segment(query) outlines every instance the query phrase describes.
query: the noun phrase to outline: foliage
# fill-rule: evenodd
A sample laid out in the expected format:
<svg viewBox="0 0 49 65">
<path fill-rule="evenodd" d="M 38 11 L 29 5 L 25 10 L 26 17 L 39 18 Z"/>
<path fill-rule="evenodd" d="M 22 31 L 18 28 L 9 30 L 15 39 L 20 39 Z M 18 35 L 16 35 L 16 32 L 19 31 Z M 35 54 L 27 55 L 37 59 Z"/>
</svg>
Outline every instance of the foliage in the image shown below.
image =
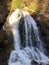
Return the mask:
<svg viewBox="0 0 49 65">
<path fill-rule="evenodd" d="M 11 6 L 11 10 L 16 10 L 14 9 L 19 8 L 24 9 L 22 8 L 26 7 L 26 2 L 28 5 L 27 6 L 28 8 L 33 10 L 37 10 L 37 4 L 35 2 L 31 2 L 28 0 L 12 0 Z"/>
<path fill-rule="evenodd" d="M 11 6 L 11 10 L 15 10 L 17 8 L 22 8 L 23 6 L 23 0 L 12 0 Z"/>
</svg>

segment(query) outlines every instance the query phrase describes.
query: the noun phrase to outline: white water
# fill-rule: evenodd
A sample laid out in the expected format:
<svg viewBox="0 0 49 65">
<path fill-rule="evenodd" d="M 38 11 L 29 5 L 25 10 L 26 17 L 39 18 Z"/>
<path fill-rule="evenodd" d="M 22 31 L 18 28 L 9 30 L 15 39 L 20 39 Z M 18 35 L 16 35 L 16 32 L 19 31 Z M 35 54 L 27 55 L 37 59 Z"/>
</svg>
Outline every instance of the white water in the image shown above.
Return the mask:
<svg viewBox="0 0 49 65">
<path fill-rule="evenodd" d="M 31 62 L 33 60 L 39 63 L 39 64 L 42 63 L 42 65 L 46 65 L 46 64 L 49 64 L 49 58 L 44 54 L 44 50 L 43 49 L 44 49 L 42 41 L 40 40 L 39 33 L 36 22 L 34 20 L 29 14 L 28 12 L 24 12 L 25 11 L 19 10 L 19 9 L 16 10 L 12 13 L 12 15 L 10 16 L 10 18 L 9 18 L 9 23 L 11 25 L 11 29 L 13 34 L 13 37 L 14 37 L 14 50 L 11 51 L 10 58 L 9 58 L 8 65 L 31 65 Z M 21 37 L 19 32 L 19 26 L 20 24 L 19 23 L 21 23 L 20 19 L 23 17 L 24 18 L 24 28 L 23 29 L 24 29 L 25 33 L 23 36 L 25 36 L 23 43 L 21 44 L 21 42 L 22 40 L 21 40 Z M 36 44 L 35 47 L 33 46 L 34 42 L 32 42 L 32 37 L 31 37 L 32 35 L 31 35 L 31 32 L 33 33 L 34 32 L 35 40 L 36 40 Z M 22 46 L 21 45 L 25 42 L 25 47 L 22 48 L 21 50 L 21 48 Z M 33 32 L 31 30 L 33 28 Z M 23 31 L 20 32 L 23 33 Z M 22 22 L 23 22 L 23 21 Z M 29 46 L 30 45 L 30 46 Z M 33 65 L 33 64 L 32 65 Z"/>
</svg>

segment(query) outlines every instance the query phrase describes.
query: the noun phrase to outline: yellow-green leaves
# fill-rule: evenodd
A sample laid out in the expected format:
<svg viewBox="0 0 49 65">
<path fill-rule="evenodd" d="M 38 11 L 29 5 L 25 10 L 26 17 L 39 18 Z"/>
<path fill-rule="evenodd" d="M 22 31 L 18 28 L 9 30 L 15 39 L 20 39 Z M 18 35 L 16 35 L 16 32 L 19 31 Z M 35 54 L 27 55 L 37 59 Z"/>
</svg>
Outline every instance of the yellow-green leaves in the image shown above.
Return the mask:
<svg viewBox="0 0 49 65">
<path fill-rule="evenodd" d="M 37 5 L 33 0 L 32 2 L 28 0 L 12 0 L 11 6 L 11 10 L 15 10 L 17 8 L 24 9 L 22 8 L 28 7 L 28 9 L 31 9 L 36 11 L 37 9 Z M 28 5 L 26 7 L 26 2 Z"/>
<path fill-rule="evenodd" d="M 23 6 L 23 0 L 12 0 L 11 6 L 11 10 L 15 10 L 17 8 L 22 8 Z"/>
</svg>

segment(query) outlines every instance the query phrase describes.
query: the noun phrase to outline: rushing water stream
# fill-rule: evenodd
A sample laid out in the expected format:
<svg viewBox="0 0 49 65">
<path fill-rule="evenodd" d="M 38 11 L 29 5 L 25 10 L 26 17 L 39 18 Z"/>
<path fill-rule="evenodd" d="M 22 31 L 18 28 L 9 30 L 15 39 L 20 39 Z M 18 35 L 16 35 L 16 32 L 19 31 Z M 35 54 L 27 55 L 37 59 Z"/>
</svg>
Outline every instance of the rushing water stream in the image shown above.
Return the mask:
<svg viewBox="0 0 49 65">
<path fill-rule="evenodd" d="M 8 65 L 31 65 L 31 61 L 33 61 L 33 60 L 40 64 L 41 62 L 42 64 L 43 65 L 49 64 L 49 59 L 44 53 L 44 47 L 43 43 L 40 38 L 38 29 L 37 24 L 33 18 L 29 15 L 29 13 L 18 9 L 16 10 L 12 13 L 12 14 L 9 19 L 9 24 L 10 24 L 14 39 L 14 50 L 11 51 L 10 58 L 9 57 Z M 33 65 L 33 64 L 32 63 L 32 65 Z"/>
</svg>

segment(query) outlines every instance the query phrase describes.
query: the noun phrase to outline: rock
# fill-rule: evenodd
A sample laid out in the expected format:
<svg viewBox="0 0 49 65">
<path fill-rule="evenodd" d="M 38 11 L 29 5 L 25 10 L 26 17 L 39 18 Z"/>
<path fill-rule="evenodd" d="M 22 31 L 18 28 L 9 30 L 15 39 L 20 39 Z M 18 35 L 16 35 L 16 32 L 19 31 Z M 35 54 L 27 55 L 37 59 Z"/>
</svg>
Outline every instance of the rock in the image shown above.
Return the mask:
<svg viewBox="0 0 49 65">
<path fill-rule="evenodd" d="M 39 63 L 34 60 L 32 60 L 31 63 L 31 65 L 44 65 L 46 64 L 44 63 Z M 47 64 L 45 65 L 49 65 L 49 64 Z"/>
<path fill-rule="evenodd" d="M 42 65 L 38 63 L 34 60 L 32 60 L 31 63 L 31 65 Z"/>
<path fill-rule="evenodd" d="M 11 43 L 14 43 L 10 41 L 12 41 L 12 39 L 9 35 L 8 37 L 8 33 L 7 35 L 6 32 L 2 29 L 0 29 L 0 65 L 4 65 L 2 64 L 7 65 L 7 60 L 9 59 L 10 53 L 13 48 L 13 44 Z M 9 39 L 10 39 L 10 40 L 9 41 Z"/>
<path fill-rule="evenodd" d="M 1 28 L 4 23 L 6 19 L 7 15 L 7 9 L 1 5 L 0 6 L 0 26 Z"/>
<path fill-rule="evenodd" d="M 49 65 L 48 63 L 47 65 Z"/>
<path fill-rule="evenodd" d="M 2 30 L 0 30 L 0 45 L 3 41 L 3 39 Z"/>
<path fill-rule="evenodd" d="M 0 62 L 0 65 L 4 65 L 2 64 L 7 65 L 9 64 L 6 62 Z"/>
<path fill-rule="evenodd" d="M 13 41 L 12 38 L 13 40 L 12 35 L 10 32 L 10 34 L 6 32 L 6 31 L 2 29 L 2 27 L 6 21 L 6 19 L 9 13 L 10 9 L 10 4 L 11 0 L 0 0 L 0 65 L 4 65 L 2 64 L 7 65 L 7 60 L 9 59 L 10 53 L 13 48 Z"/>
<path fill-rule="evenodd" d="M 7 4 L 11 4 L 10 3 L 11 0 L 10 1 L 6 0 L 0 0 L 0 28 L 1 28 L 6 20 L 7 17 L 9 13 L 10 9 L 9 7 L 11 6 Z"/>
</svg>

